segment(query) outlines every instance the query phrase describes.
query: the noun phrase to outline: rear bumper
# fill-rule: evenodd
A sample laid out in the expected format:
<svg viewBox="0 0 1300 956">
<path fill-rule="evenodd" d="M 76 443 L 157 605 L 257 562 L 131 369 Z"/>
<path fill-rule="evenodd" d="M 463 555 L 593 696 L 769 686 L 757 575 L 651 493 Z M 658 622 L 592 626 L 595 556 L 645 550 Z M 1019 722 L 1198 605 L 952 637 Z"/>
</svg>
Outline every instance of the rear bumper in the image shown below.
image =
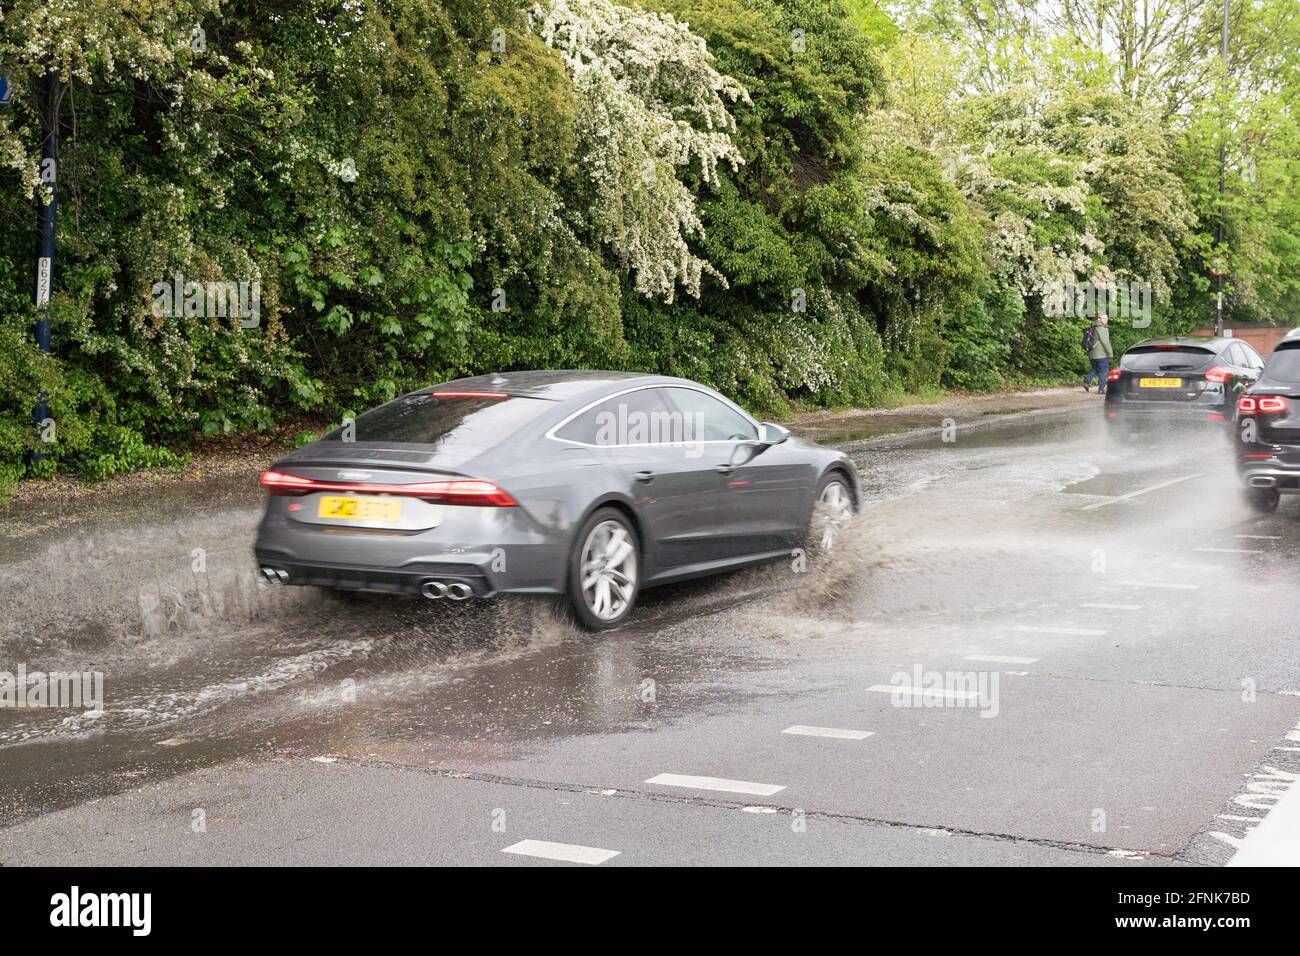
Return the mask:
<svg viewBox="0 0 1300 956">
<path fill-rule="evenodd" d="M 1300 493 L 1300 448 L 1279 451 L 1257 446 L 1252 451 L 1249 447 L 1238 456 L 1237 465 L 1238 476 L 1245 486 L 1259 488 L 1270 488 L 1287 493 Z M 1271 455 L 1267 458 L 1245 458 L 1245 454 Z"/>
<path fill-rule="evenodd" d="M 1154 427 L 1167 426 L 1171 423 L 1188 427 L 1197 426 L 1225 427 L 1232 424 L 1234 407 L 1224 404 L 1194 403 L 1183 404 L 1121 401 L 1107 401 L 1104 405 L 1104 412 L 1108 423 L 1136 427 Z"/>
<path fill-rule="evenodd" d="M 257 548 L 255 554 L 260 570 L 274 572 L 279 583 L 290 585 L 306 585 L 345 590 L 360 590 L 393 593 L 421 594 L 424 583 L 435 581 L 448 585 L 458 583 L 466 585 L 474 597 L 489 597 L 497 593 L 494 584 L 482 568 L 466 564 L 434 563 L 408 566 L 399 571 L 383 568 L 296 561 L 273 551 Z"/>
<path fill-rule="evenodd" d="M 465 584 L 476 597 L 503 592 L 532 593 L 562 593 L 568 558 L 567 536 L 533 521 L 523 508 L 447 506 L 439 526 L 415 532 L 330 526 L 295 521 L 287 515 L 285 498 L 270 497 L 253 549 L 256 562 L 281 583 L 343 589 L 419 594 L 428 581 Z"/>
</svg>

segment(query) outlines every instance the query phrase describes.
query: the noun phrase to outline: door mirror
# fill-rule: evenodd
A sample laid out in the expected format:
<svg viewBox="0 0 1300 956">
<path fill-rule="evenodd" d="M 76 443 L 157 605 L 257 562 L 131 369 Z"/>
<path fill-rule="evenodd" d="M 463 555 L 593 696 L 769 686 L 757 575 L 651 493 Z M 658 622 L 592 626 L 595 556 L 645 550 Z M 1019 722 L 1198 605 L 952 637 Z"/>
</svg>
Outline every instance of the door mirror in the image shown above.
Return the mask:
<svg viewBox="0 0 1300 956">
<path fill-rule="evenodd" d="M 789 430 L 778 424 L 766 422 L 760 424 L 759 440 L 762 445 L 774 445 L 784 442 L 790 435 Z"/>
</svg>

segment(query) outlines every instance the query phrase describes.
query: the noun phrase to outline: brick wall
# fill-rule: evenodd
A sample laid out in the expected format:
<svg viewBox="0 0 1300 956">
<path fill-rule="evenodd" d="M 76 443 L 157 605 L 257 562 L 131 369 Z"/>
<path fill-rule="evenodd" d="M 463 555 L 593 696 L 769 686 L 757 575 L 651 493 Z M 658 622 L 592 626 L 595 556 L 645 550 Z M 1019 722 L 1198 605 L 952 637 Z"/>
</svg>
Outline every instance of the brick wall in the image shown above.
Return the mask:
<svg viewBox="0 0 1300 956">
<path fill-rule="evenodd" d="M 1235 338 L 1243 340 L 1258 352 L 1261 356 L 1266 358 L 1270 355 L 1277 343 L 1292 329 L 1288 326 L 1227 326 L 1225 331 L 1230 330 Z M 1201 335 L 1212 335 L 1212 329 L 1200 329 L 1194 334 Z"/>
</svg>

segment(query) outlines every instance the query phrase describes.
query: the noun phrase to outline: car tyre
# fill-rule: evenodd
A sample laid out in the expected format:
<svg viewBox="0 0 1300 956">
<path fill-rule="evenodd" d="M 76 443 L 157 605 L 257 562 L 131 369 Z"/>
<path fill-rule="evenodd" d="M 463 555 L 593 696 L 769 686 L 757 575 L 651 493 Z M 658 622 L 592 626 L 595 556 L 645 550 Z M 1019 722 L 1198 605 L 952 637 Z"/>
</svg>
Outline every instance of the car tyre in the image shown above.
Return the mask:
<svg viewBox="0 0 1300 956">
<path fill-rule="evenodd" d="M 1247 503 L 1252 510 L 1260 514 L 1271 514 L 1276 511 L 1280 500 L 1280 494 L 1277 489 L 1269 488 L 1246 488 L 1243 493 Z"/>
<path fill-rule="evenodd" d="M 569 561 L 567 595 L 570 609 L 583 627 L 592 631 L 601 631 L 616 627 L 625 621 L 634 607 L 639 591 L 641 560 L 641 545 L 633 523 L 622 511 L 612 507 L 602 507 L 593 512 L 583 524 L 575 538 Z"/>
<path fill-rule="evenodd" d="M 841 472 L 833 471 L 824 476 L 818 486 L 809 519 L 805 550 L 813 555 L 827 554 L 833 547 L 835 538 L 845 529 L 857 511 L 857 507 L 849 481 Z"/>
</svg>

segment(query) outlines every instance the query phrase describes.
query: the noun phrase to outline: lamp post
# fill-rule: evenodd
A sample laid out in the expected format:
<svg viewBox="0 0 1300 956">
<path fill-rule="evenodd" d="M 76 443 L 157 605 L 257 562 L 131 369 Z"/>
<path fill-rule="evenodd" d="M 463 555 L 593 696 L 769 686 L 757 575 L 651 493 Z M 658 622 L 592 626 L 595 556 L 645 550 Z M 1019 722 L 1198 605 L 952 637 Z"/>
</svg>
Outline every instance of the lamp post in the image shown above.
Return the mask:
<svg viewBox="0 0 1300 956">
<path fill-rule="evenodd" d="M 1221 38 L 1221 52 L 1223 72 L 1221 87 L 1221 124 L 1219 154 L 1219 199 L 1218 245 L 1221 250 L 1225 240 L 1225 181 L 1226 159 L 1226 125 L 1223 114 L 1227 88 L 1229 24 L 1230 0 L 1223 0 L 1223 12 Z M 1217 262 L 1214 271 L 1217 287 L 1214 333 L 1217 337 L 1223 334 L 1223 280 L 1226 269 Z"/>
<path fill-rule="evenodd" d="M 51 350 L 51 323 L 49 313 L 49 302 L 53 283 L 56 242 L 57 185 L 58 171 L 58 141 L 62 87 L 52 67 L 46 73 L 38 107 L 42 124 L 41 155 L 39 174 L 41 188 L 38 193 L 36 269 L 33 298 L 37 316 L 33 331 L 37 347 L 47 355 Z M 42 391 L 38 396 L 32 415 L 33 424 L 44 440 L 49 415 L 46 392 Z M 30 452 L 27 459 L 33 463 L 41 461 L 45 455 L 38 447 Z"/>
</svg>

